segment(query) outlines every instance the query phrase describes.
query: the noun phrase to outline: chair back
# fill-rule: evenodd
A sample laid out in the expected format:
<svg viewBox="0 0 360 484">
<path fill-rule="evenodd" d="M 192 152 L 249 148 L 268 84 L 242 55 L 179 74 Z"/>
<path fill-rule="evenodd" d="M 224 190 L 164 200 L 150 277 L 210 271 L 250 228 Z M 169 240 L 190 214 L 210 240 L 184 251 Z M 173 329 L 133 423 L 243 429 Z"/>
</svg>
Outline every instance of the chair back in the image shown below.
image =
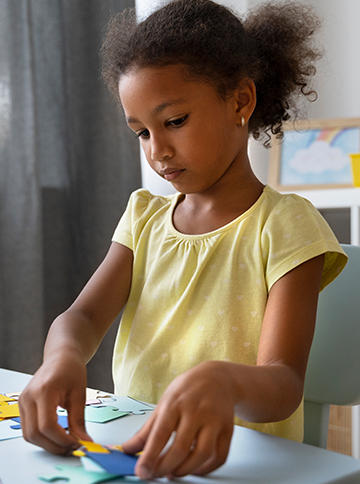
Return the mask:
<svg viewBox="0 0 360 484">
<path fill-rule="evenodd" d="M 349 258 L 348 263 L 338 277 L 320 293 L 318 307 L 314 339 L 310 353 L 305 381 L 304 396 L 304 442 L 321 447 L 326 448 L 330 405 L 353 405 L 360 404 L 360 246 L 342 245 Z"/>
</svg>

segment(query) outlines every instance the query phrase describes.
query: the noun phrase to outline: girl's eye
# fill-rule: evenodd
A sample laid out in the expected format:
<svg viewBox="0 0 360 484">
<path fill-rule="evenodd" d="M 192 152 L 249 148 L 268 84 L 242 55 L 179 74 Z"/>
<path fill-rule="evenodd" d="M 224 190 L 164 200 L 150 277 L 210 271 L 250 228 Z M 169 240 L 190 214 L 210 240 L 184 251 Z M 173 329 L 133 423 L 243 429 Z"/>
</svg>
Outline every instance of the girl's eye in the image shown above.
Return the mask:
<svg viewBox="0 0 360 484">
<path fill-rule="evenodd" d="M 137 139 L 141 138 L 145 139 L 149 138 L 150 134 L 148 130 L 146 129 L 138 133 L 136 133 L 136 137 Z"/>
<path fill-rule="evenodd" d="M 169 121 L 168 123 L 169 125 L 178 127 L 183 125 L 187 119 L 188 117 L 188 115 L 186 115 L 182 117 L 174 120 Z"/>
</svg>

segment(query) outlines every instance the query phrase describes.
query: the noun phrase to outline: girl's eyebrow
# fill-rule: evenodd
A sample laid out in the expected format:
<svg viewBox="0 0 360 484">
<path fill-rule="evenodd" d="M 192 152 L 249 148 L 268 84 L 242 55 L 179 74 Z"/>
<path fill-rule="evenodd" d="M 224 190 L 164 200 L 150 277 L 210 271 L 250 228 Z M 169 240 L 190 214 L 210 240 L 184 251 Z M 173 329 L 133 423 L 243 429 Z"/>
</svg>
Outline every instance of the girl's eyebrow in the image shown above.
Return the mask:
<svg viewBox="0 0 360 484">
<path fill-rule="evenodd" d="M 181 99 L 172 100 L 162 103 L 155 107 L 151 112 L 151 116 L 155 116 L 161 113 L 162 111 L 171 106 L 184 103 L 186 99 Z M 137 119 L 130 116 L 126 118 L 127 124 L 140 123 Z"/>
</svg>

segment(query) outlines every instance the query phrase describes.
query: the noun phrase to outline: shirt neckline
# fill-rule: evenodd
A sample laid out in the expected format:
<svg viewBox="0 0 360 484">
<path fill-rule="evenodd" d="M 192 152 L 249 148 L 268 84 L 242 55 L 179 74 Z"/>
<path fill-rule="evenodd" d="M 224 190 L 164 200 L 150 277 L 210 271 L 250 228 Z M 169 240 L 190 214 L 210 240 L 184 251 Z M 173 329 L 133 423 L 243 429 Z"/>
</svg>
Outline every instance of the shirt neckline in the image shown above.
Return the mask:
<svg viewBox="0 0 360 484">
<path fill-rule="evenodd" d="M 252 212 L 256 210 L 266 197 L 270 189 L 269 185 L 265 185 L 261 194 L 255 202 L 249 209 L 239 216 L 227 224 L 213 231 L 201 234 L 185 234 L 181 232 L 176 229 L 173 223 L 173 216 L 175 208 L 180 198 L 184 194 L 179 193 L 174 196 L 171 203 L 170 209 L 168 213 L 167 224 L 169 228 L 170 232 L 178 238 L 185 240 L 199 240 L 211 238 L 231 229 L 233 226 L 237 225 L 241 221 L 249 216 Z"/>
</svg>

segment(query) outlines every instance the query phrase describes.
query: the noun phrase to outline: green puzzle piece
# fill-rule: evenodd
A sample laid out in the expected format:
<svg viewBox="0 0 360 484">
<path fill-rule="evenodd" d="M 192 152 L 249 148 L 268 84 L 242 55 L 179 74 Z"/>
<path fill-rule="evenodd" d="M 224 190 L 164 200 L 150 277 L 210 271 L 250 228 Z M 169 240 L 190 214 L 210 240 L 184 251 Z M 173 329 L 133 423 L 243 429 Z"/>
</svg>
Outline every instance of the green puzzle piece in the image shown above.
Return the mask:
<svg viewBox="0 0 360 484">
<path fill-rule="evenodd" d="M 91 422 L 102 423 L 128 415 L 129 415 L 129 412 L 121 412 L 118 408 L 111 406 L 96 406 L 98 407 L 87 406 L 85 409 L 85 420 Z"/>
<path fill-rule="evenodd" d="M 96 484 L 100 483 L 107 482 L 114 479 L 119 477 L 119 476 L 105 472 L 98 472 L 86 471 L 84 467 L 80 466 L 75 467 L 62 465 L 63 466 L 56 466 L 57 471 L 52 475 L 43 476 L 39 476 L 39 480 L 40 479 L 47 482 L 55 482 L 59 480 L 66 481 L 67 484 Z"/>
</svg>

